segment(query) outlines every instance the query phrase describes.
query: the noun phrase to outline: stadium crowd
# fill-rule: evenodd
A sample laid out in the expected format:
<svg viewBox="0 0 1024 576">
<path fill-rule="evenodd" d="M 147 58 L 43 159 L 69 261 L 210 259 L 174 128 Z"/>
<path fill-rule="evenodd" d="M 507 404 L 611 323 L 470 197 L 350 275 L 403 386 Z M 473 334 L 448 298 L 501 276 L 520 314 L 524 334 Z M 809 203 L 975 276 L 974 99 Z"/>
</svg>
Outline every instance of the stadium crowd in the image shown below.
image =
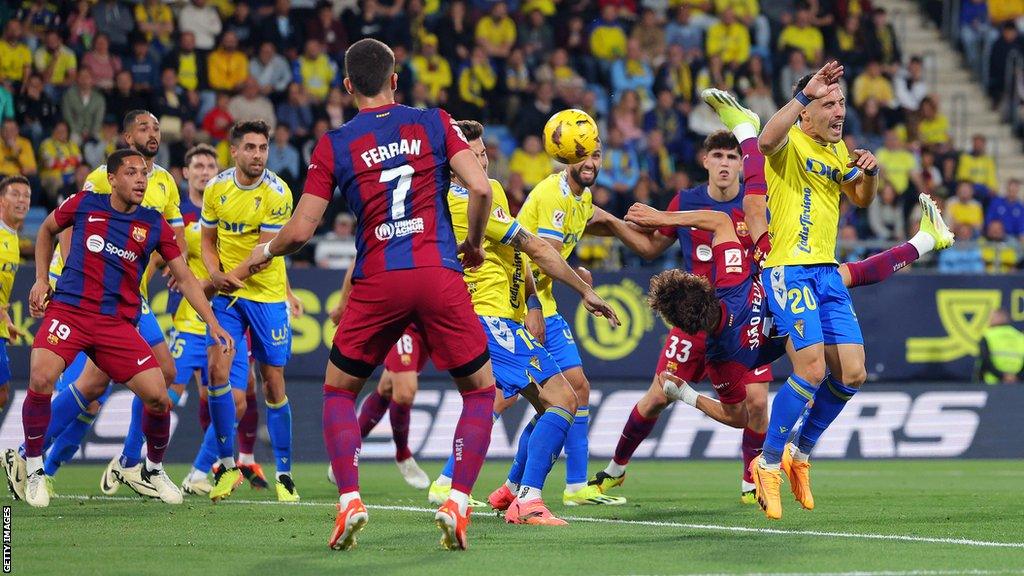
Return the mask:
<svg viewBox="0 0 1024 576">
<path fill-rule="evenodd" d="M 620 216 L 634 200 L 665 208 L 674 192 L 703 180 L 699 144 L 720 125 L 712 109 L 698 104 L 700 91 L 711 86 L 731 91 L 766 121 L 789 96 L 792 83 L 832 56 L 846 64 L 847 144 L 875 151 L 886 179 L 879 199 L 865 210 L 844 202 L 841 212 L 842 261 L 862 258 L 878 245 L 912 236 L 918 192 L 927 192 L 939 203 L 961 242 L 928 264 L 950 272 L 1004 272 L 1021 268 L 1024 212 L 1019 180 L 1001 181 L 984 137 L 976 136 L 967 150 L 955 149 L 949 120 L 927 83 L 924 58 L 903 51 L 886 11 L 867 0 L 563 0 L 369 0 L 232 2 L 228 0 L 56 2 L 28 0 L 0 8 L 4 36 L 0 42 L 0 175 L 23 174 L 33 179 L 34 205 L 47 210 L 80 187 L 91 169 L 120 144 L 118 120 L 128 109 L 147 108 L 159 117 L 164 142 L 156 162 L 171 170 L 185 194 L 181 168 L 186 150 L 200 141 L 216 145 L 222 168 L 231 164 L 225 134 L 233 121 L 263 118 L 274 128 L 268 164 L 298 195 L 315 138 L 355 115 L 353 99 L 341 88 L 341 57 L 349 43 L 370 36 L 392 45 L 398 59 L 400 100 L 411 106 L 444 106 L 455 117 L 485 122 L 492 177 L 504 183 L 514 212 L 552 166 L 540 140 L 544 123 L 553 112 L 565 107 L 582 108 L 598 120 L 604 139 L 604 166 L 593 192 L 595 203 Z M 1022 16 L 998 1 L 964 0 L 963 44 L 970 62 L 991 61 L 988 87 L 993 90 L 999 59 L 1021 44 L 1011 23 Z M 338 201 L 324 223 L 316 246 L 291 262 L 293 266 L 347 267 L 354 249 L 352 218 Z M 578 258 L 596 269 L 645 264 L 607 240 L 590 238 L 581 243 Z M 671 255 L 653 265 L 670 268 L 676 262 Z"/>
</svg>

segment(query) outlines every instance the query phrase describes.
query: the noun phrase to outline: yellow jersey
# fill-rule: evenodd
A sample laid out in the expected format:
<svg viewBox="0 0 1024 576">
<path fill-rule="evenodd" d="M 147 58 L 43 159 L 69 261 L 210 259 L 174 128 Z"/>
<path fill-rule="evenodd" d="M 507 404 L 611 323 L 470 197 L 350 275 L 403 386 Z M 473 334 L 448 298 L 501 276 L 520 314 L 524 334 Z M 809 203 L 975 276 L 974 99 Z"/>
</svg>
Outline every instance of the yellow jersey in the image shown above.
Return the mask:
<svg viewBox="0 0 1024 576">
<path fill-rule="evenodd" d="M 20 263 L 20 244 L 17 231 L 0 221 L 0 306 L 8 306 L 16 273 Z M 0 321 L 0 338 L 9 340 L 10 336 L 7 324 Z"/>
<path fill-rule="evenodd" d="M 12 82 L 20 82 L 23 80 L 24 70 L 26 66 L 31 66 L 33 62 L 33 55 L 26 44 L 18 42 L 13 46 L 5 41 L 0 46 L 0 80 L 4 80 Z"/>
<path fill-rule="evenodd" d="M 506 195 L 500 183 L 490 179 L 492 194 L 492 209 L 485 232 L 483 245 L 486 255 L 485 262 L 475 270 L 465 270 L 464 275 L 477 315 L 510 319 L 522 324 L 525 318 L 524 293 L 525 278 L 523 254 L 509 244 L 522 227 L 511 215 Z M 468 189 L 452 183 L 447 199 L 457 243 L 464 242 L 468 232 Z"/>
<path fill-rule="evenodd" d="M 218 235 L 217 248 L 223 271 L 230 271 L 246 260 L 258 243 L 261 232 L 278 232 L 291 216 L 293 200 L 291 191 L 285 182 L 270 170 L 265 170 L 261 178 L 253 186 L 243 187 L 235 181 L 235 168 L 230 168 L 217 175 L 206 187 L 200 221 L 204 227 L 217 228 Z M 236 291 L 231 295 L 258 302 L 284 302 L 286 298 L 286 275 L 284 258 L 275 258 L 269 266 L 245 280 L 245 287 Z"/>
<path fill-rule="evenodd" d="M 769 230 L 772 246 L 764 267 L 836 263 L 835 252 L 839 217 L 840 185 L 862 176 L 858 167 L 846 168 L 851 159 L 844 141 L 833 144 L 820 144 L 795 125 L 789 131 L 787 142 L 774 154 L 766 156 L 765 171 L 768 188 Z"/>
<path fill-rule="evenodd" d="M 209 275 L 201 259 L 201 225 L 197 220 L 186 227 L 184 233 L 187 246 L 187 252 L 186 259 L 188 267 L 199 280 L 208 279 Z M 201 335 L 205 335 L 207 331 L 206 324 L 186 299 L 182 299 L 173 317 L 173 327 L 177 332 Z"/>
<path fill-rule="evenodd" d="M 570 256 L 583 234 L 587 224 L 594 214 L 591 191 L 586 187 L 580 195 L 574 194 L 569 185 L 567 171 L 563 171 L 547 177 L 534 187 L 528 196 L 518 215 L 519 222 L 529 231 L 542 238 L 562 241 L 561 256 L 566 259 Z M 544 316 L 548 317 L 557 313 L 557 305 L 552 293 L 552 279 L 534 266 L 533 271 L 538 295 L 543 307 Z"/>
</svg>

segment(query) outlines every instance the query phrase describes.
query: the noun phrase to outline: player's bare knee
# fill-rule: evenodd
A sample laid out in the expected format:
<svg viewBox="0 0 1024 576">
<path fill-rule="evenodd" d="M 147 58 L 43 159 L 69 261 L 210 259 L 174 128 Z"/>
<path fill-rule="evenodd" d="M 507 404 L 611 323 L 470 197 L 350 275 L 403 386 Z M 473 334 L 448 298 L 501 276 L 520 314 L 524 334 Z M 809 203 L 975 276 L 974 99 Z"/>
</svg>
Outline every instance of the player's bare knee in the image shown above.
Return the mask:
<svg viewBox="0 0 1024 576">
<path fill-rule="evenodd" d="M 562 408 L 569 412 L 574 414 L 579 406 L 578 396 L 573 388 L 565 378 L 559 375 L 549 379 L 543 388 L 542 394 L 548 405 L 557 406 Z"/>
<path fill-rule="evenodd" d="M 409 406 L 413 404 L 416 392 L 415 388 L 401 387 L 396 386 L 391 390 L 391 401 L 401 405 Z"/>
<path fill-rule="evenodd" d="M 824 358 L 817 358 L 794 368 L 794 373 L 813 385 L 822 382 L 826 375 L 827 367 Z"/>
<path fill-rule="evenodd" d="M 842 383 L 846 386 L 854 388 L 859 388 L 866 380 L 867 375 L 866 368 L 862 365 L 851 368 L 845 366 L 842 378 Z"/>
<path fill-rule="evenodd" d="M 261 374 L 263 378 L 263 392 L 267 402 L 276 404 L 282 402 L 285 398 L 286 394 L 285 389 L 285 382 L 283 372 L 283 367 L 269 366 L 261 366 Z"/>
<path fill-rule="evenodd" d="M 54 387 L 58 374 L 52 372 L 52 371 L 37 369 L 30 371 L 29 384 L 29 388 L 34 392 L 41 394 L 49 394 L 53 392 Z"/>
</svg>

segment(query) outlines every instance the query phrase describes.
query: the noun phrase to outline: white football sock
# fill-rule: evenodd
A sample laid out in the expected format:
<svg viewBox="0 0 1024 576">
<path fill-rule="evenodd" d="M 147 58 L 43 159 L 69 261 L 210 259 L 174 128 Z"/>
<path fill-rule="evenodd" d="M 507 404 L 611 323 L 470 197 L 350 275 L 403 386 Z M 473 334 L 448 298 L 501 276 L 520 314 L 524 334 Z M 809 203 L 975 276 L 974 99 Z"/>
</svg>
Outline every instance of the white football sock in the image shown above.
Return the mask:
<svg viewBox="0 0 1024 576">
<path fill-rule="evenodd" d="M 534 500 L 540 499 L 542 496 L 542 491 L 538 488 L 523 486 L 519 492 L 518 499 L 522 502 L 528 502 Z"/>
<path fill-rule="evenodd" d="M 616 478 L 621 476 L 625 473 L 626 467 L 625 465 L 620 465 L 616 463 L 612 459 L 607 466 L 604 471 L 608 475 Z"/>
<path fill-rule="evenodd" d="M 757 137 L 756 129 L 752 123 L 744 123 L 735 127 L 732 132 L 740 143 L 741 143 L 748 139 Z"/>
<path fill-rule="evenodd" d="M 448 498 L 457 504 L 460 515 L 466 515 L 468 508 L 469 495 L 457 490 L 452 489 Z"/>
<path fill-rule="evenodd" d="M 566 491 L 573 493 L 583 489 L 587 485 L 584 481 L 583 483 L 574 483 L 566 485 Z"/>
<path fill-rule="evenodd" d="M 157 471 L 163 469 L 162 463 L 156 463 L 152 461 L 148 457 L 145 459 L 146 469 L 150 471 Z"/>
<path fill-rule="evenodd" d="M 435 482 L 438 486 L 451 486 L 452 482 L 451 478 L 442 474 L 438 476 Z"/>
<path fill-rule="evenodd" d="M 926 254 L 934 249 L 936 242 L 934 237 L 927 233 L 919 230 L 908 242 L 916 248 L 919 254 L 919 257 L 923 257 Z"/>
<path fill-rule="evenodd" d="M 255 464 L 254 454 L 248 453 L 239 452 L 238 464 L 251 466 Z"/>
<path fill-rule="evenodd" d="M 351 491 L 340 495 L 339 499 L 342 509 L 344 510 L 352 500 L 360 499 L 360 495 L 358 491 Z"/>
</svg>

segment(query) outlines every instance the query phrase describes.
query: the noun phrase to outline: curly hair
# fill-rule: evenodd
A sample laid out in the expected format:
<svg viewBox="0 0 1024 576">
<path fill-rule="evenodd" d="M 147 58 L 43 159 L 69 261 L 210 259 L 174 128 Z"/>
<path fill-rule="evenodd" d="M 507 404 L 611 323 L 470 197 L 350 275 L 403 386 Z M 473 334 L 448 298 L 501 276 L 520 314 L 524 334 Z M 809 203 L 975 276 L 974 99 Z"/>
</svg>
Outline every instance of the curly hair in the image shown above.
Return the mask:
<svg viewBox="0 0 1024 576">
<path fill-rule="evenodd" d="M 649 306 L 661 315 L 663 319 L 671 325 L 691 334 L 713 330 L 718 324 L 720 317 L 719 302 L 711 283 L 704 277 L 674 269 L 659 273 L 651 278 L 648 299 Z"/>
</svg>

